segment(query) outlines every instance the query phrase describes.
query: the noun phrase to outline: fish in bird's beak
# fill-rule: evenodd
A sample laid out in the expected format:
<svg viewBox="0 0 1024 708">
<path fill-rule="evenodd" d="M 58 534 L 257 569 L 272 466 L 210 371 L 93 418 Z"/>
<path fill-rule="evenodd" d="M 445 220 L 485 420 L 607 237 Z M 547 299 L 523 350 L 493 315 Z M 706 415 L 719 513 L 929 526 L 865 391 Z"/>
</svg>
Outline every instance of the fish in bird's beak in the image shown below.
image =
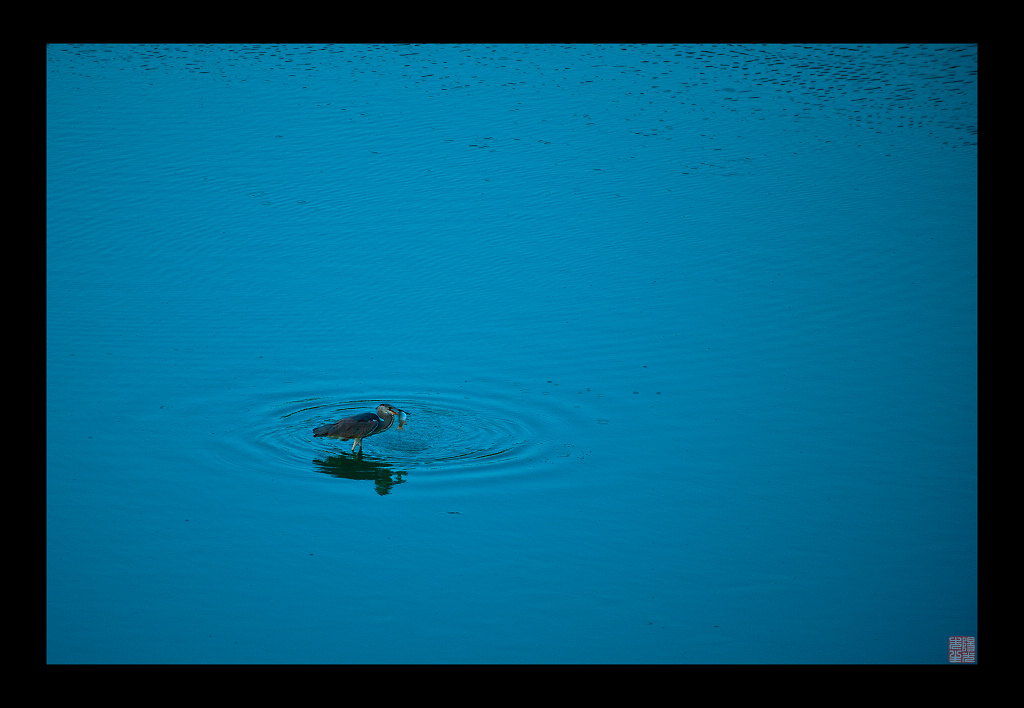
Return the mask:
<svg viewBox="0 0 1024 708">
<path fill-rule="evenodd" d="M 398 429 L 403 430 L 406 423 L 407 417 L 407 413 L 401 410 L 398 410 L 399 418 L 399 422 Z"/>
</svg>

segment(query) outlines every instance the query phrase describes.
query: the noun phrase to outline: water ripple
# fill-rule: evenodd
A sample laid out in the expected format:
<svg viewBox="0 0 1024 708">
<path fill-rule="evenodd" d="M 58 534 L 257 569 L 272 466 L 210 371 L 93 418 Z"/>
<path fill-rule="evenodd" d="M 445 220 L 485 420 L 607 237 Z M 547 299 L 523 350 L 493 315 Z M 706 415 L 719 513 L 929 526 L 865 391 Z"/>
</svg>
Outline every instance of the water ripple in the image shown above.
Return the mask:
<svg viewBox="0 0 1024 708">
<path fill-rule="evenodd" d="M 249 407 L 255 406 L 259 426 L 229 431 L 219 439 L 228 446 L 220 453 L 245 469 L 307 477 L 312 471 L 347 480 L 373 480 L 378 493 L 387 494 L 394 485 L 415 480 L 417 484 L 446 485 L 508 480 L 532 472 L 569 455 L 547 431 L 553 430 L 555 421 L 572 416 L 547 397 L 541 401 L 519 391 L 518 401 L 511 394 L 467 395 L 463 391 L 443 392 L 433 391 L 385 400 L 407 412 L 409 417 L 404 431 L 395 426 L 384 433 L 365 439 L 362 453 L 351 454 L 351 442 L 313 437 L 312 429 L 349 415 L 374 409 L 381 400 L 341 400 L 329 397 L 271 397 L 261 403 L 249 402 Z"/>
</svg>

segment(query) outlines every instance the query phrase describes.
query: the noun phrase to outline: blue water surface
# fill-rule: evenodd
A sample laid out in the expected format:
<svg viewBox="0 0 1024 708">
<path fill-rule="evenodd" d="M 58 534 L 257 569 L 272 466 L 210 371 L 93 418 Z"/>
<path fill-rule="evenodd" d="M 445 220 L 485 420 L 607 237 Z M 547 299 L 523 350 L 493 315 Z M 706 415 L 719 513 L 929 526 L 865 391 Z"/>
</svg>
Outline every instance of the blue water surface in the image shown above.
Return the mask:
<svg viewBox="0 0 1024 708">
<path fill-rule="evenodd" d="M 948 637 L 977 634 L 977 48 L 957 45 L 231 45 L 49 45 L 47 51 L 47 661 L 54 663 L 947 663 Z M 347 443 L 312 437 L 312 429 L 385 401 L 409 412 L 408 426 L 366 439 L 361 457 Z"/>
</svg>

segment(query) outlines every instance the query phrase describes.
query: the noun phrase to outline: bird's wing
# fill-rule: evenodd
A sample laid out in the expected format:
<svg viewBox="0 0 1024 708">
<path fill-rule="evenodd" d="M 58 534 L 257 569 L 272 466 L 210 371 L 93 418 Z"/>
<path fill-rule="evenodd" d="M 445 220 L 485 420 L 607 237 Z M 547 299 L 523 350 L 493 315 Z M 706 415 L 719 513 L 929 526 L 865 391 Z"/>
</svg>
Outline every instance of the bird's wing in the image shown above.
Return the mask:
<svg viewBox="0 0 1024 708">
<path fill-rule="evenodd" d="M 344 425 L 346 432 L 352 437 L 364 437 L 370 434 L 379 427 L 381 421 L 377 415 L 371 412 L 367 412 L 344 418 L 338 421 L 335 425 Z"/>
<path fill-rule="evenodd" d="M 371 434 L 380 427 L 382 421 L 375 413 L 365 413 L 355 417 L 359 419 L 358 427 L 362 431 L 359 437 L 365 437 Z"/>
<path fill-rule="evenodd" d="M 362 438 L 373 433 L 381 425 L 381 420 L 376 414 L 367 412 L 353 416 L 343 418 L 332 424 L 314 429 L 314 436 L 340 437 L 341 439 Z"/>
</svg>

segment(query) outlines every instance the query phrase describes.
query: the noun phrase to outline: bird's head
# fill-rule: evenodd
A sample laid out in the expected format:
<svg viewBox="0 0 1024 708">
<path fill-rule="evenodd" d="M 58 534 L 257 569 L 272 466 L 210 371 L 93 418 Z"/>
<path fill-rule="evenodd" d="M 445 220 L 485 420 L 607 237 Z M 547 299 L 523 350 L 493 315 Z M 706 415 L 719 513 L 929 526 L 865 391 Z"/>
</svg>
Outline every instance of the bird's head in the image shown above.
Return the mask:
<svg viewBox="0 0 1024 708">
<path fill-rule="evenodd" d="M 403 431 L 407 416 L 407 415 L 404 411 L 390 404 L 380 404 L 377 408 L 377 412 L 379 416 L 390 415 L 398 418 L 398 429 Z"/>
<path fill-rule="evenodd" d="M 400 410 L 390 404 L 384 403 L 377 406 L 377 413 L 382 416 L 387 415 L 397 416 L 400 412 Z"/>
</svg>

